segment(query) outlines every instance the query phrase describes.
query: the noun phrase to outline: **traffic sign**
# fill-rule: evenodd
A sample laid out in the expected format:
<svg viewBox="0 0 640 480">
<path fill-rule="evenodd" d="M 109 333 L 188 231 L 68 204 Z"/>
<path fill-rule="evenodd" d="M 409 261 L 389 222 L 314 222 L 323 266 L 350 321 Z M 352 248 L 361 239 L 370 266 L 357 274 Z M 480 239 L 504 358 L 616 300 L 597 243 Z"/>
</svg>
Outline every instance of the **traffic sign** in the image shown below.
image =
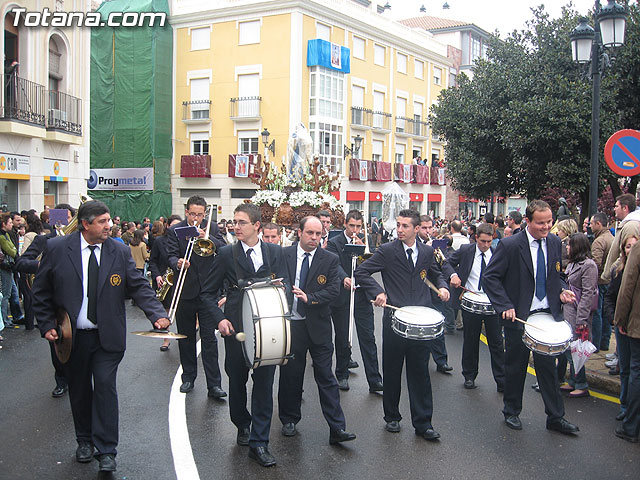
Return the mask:
<svg viewBox="0 0 640 480">
<path fill-rule="evenodd" d="M 604 153 L 606 163 L 614 173 L 623 176 L 634 176 L 640 173 L 640 131 L 628 129 L 623 129 L 613 134 L 608 140 L 605 146 Z"/>
</svg>

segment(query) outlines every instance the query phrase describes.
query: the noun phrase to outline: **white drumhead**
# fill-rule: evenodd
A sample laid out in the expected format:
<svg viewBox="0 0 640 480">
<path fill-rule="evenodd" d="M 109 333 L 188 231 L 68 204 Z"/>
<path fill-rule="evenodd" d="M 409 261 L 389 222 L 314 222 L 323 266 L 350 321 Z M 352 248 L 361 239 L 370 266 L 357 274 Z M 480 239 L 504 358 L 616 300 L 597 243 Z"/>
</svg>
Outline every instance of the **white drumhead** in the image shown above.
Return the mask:
<svg viewBox="0 0 640 480">
<path fill-rule="evenodd" d="M 527 334 L 538 341 L 550 345 L 559 344 L 564 342 L 572 337 L 572 333 L 570 325 L 566 321 L 560 322 L 556 322 L 551 314 L 545 313 L 537 313 L 530 315 L 527 319 L 527 323 L 524 327 Z"/>
<path fill-rule="evenodd" d="M 254 312 L 257 312 L 257 307 L 255 297 L 251 290 L 244 291 L 242 307 L 242 317 L 243 331 L 245 334 L 245 340 L 243 343 L 243 348 L 247 357 L 247 361 L 252 364 L 255 358 L 255 328 L 253 318 Z"/>
<path fill-rule="evenodd" d="M 440 323 L 444 320 L 444 316 L 439 312 L 432 308 L 421 306 L 405 306 L 400 309 L 395 311 L 394 314 L 397 319 L 408 324 L 417 325 L 436 325 Z"/>
<path fill-rule="evenodd" d="M 486 294 L 482 292 L 474 293 L 465 291 L 462 298 L 472 303 L 491 304 L 490 300 Z"/>
</svg>

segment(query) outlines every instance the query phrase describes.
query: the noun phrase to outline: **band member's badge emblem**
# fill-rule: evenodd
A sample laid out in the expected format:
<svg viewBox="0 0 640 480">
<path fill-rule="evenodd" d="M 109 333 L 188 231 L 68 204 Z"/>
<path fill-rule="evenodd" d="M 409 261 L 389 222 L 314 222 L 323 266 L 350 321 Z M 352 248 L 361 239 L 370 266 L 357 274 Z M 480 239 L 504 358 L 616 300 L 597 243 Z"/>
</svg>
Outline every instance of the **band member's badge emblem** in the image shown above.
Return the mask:
<svg viewBox="0 0 640 480">
<path fill-rule="evenodd" d="M 556 262 L 555 267 L 557 272 L 560 272 L 561 270 L 561 266 L 560 262 Z"/>
<path fill-rule="evenodd" d="M 326 278 L 324 275 L 319 275 L 317 278 L 317 283 L 322 285 L 325 284 L 327 279 Z"/>
<path fill-rule="evenodd" d="M 272 280 L 276 278 L 276 277 L 275 273 L 271 273 L 271 274 L 270 276 Z"/>
<path fill-rule="evenodd" d="M 426 270 L 422 269 L 424 270 L 421 270 L 420 274 L 420 278 L 424 281 L 427 275 L 427 274 Z"/>
<path fill-rule="evenodd" d="M 120 275 L 118 274 L 112 274 L 110 278 L 110 284 L 115 287 L 120 285 L 122 280 Z"/>
</svg>

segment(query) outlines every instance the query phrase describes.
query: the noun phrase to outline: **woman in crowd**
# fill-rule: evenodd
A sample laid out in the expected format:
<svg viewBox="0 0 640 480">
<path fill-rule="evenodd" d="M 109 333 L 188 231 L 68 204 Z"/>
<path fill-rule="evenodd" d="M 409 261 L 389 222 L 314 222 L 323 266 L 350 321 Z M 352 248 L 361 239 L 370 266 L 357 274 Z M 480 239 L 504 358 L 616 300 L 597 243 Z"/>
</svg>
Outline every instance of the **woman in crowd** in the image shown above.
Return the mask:
<svg viewBox="0 0 640 480">
<path fill-rule="evenodd" d="M 114 225 L 111 229 L 111 231 L 110 236 L 115 240 L 120 242 L 124 244 L 124 242 L 122 238 L 121 237 L 121 230 L 120 226 L 116 225 Z"/>
<path fill-rule="evenodd" d="M 566 269 L 567 281 L 570 288 L 576 295 L 576 303 L 566 303 L 563 308 L 564 318 L 571 326 L 574 334 L 574 339 L 585 337 L 591 338 L 592 317 L 594 312 L 592 308 L 595 300 L 597 306 L 598 289 L 597 284 L 598 278 L 597 265 L 590 257 L 591 248 L 590 243 L 586 235 L 582 233 L 575 233 L 568 237 L 568 264 Z M 589 396 L 588 385 L 584 366 L 577 372 L 575 371 L 570 349 L 564 353 L 571 367 L 569 380 L 559 388 L 563 391 L 569 393 L 569 397 L 573 398 Z"/>
<path fill-rule="evenodd" d="M 640 430 L 640 245 L 636 244 L 628 251 L 625 247 L 625 252 L 628 258 L 624 271 L 616 305 L 614 320 L 618 350 L 621 384 L 621 403 L 627 407 L 622 420 L 622 424 L 616 428 L 615 435 L 631 442 L 638 442 Z M 622 391 L 624 391 L 626 398 L 622 399 Z"/>
<path fill-rule="evenodd" d="M 169 217 L 166 227 L 162 222 L 158 221 L 154 222 L 151 230 L 154 240 L 152 245 L 149 266 L 152 275 L 153 287 L 156 290 L 162 287 L 164 280 L 164 275 L 169 267 L 168 260 L 168 254 L 166 244 L 166 234 L 169 227 L 181 222 L 181 218 L 177 215 L 173 215 Z M 172 286 L 162 302 L 164 307 L 168 311 L 173 295 L 174 289 Z M 163 352 L 168 350 L 170 345 L 170 340 L 166 338 L 160 348 Z M 174 274 L 174 282 L 178 276 Z"/>
<path fill-rule="evenodd" d="M 12 217 L 10 213 L 2 213 L 0 216 L 0 245 L 3 255 L 3 260 L 0 264 L 0 287 L 2 295 L 1 309 L 3 322 L 6 327 L 12 327 L 15 325 L 9 319 L 9 303 L 13 282 L 13 275 L 12 268 L 15 263 L 15 259 L 17 255 L 17 249 L 10 237 L 9 234 L 13 227 Z"/>
<path fill-rule="evenodd" d="M 565 219 L 557 222 L 557 233 L 558 237 L 562 240 L 562 248 L 561 267 L 564 272 L 569 262 L 567 247 L 569 242 L 569 238 L 574 234 L 578 232 L 578 226 L 574 219 Z"/>
<path fill-rule="evenodd" d="M 31 288 L 27 285 L 27 274 L 21 272 L 19 279 L 19 288 L 23 298 L 23 302 L 25 323 L 25 328 L 31 331 L 34 327 L 34 316 L 32 308 L 32 304 L 33 300 Z M 34 213 L 28 213 L 26 219 L 27 229 L 21 249 L 20 254 L 22 254 L 26 251 L 37 236 L 43 234 L 43 229 L 41 221 Z"/>
<path fill-rule="evenodd" d="M 129 246 L 131 250 L 133 258 L 136 264 L 136 268 L 142 273 L 144 273 L 144 269 L 145 263 L 149 258 L 149 253 L 146 245 L 143 240 L 144 238 L 144 231 L 139 229 L 134 232 L 134 233 Z"/>
</svg>

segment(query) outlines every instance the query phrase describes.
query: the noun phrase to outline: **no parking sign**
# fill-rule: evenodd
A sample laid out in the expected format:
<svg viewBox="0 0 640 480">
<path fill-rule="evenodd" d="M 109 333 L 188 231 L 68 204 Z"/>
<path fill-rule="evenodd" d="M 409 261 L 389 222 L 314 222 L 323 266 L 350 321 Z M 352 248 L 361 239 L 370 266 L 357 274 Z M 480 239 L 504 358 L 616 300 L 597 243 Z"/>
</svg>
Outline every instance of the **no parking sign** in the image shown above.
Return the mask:
<svg viewBox="0 0 640 480">
<path fill-rule="evenodd" d="M 606 143 L 604 153 L 606 163 L 615 174 L 631 177 L 640 173 L 640 131 L 628 129 L 624 129 L 613 134 Z"/>
</svg>

